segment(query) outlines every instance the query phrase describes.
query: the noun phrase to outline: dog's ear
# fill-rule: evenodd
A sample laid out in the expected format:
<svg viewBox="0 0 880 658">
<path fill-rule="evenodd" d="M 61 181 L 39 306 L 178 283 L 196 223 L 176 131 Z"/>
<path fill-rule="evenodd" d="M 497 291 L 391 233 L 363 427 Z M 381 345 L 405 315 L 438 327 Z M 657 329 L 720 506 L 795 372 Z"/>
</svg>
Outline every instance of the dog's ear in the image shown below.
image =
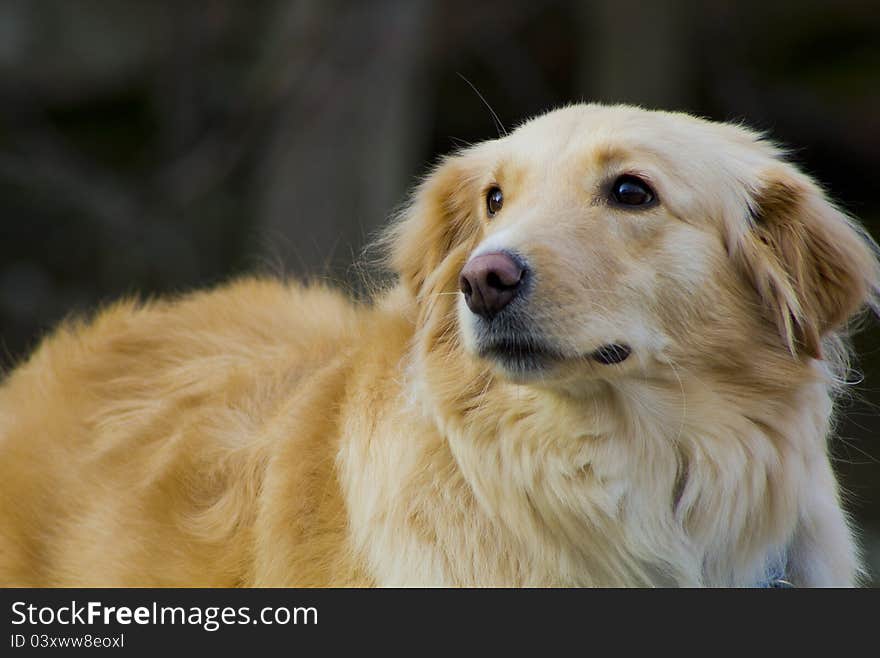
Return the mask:
<svg viewBox="0 0 880 658">
<path fill-rule="evenodd" d="M 865 304 L 874 302 L 878 289 L 878 266 L 874 244 L 864 231 L 832 204 L 814 182 L 790 165 L 781 162 L 765 170 L 749 205 L 750 228 L 743 237 L 740 253 L 748 275 L 777 326 L 784 342 L 793 355 L 802 353 L 817 359 L 822 358 L 821 339 L 828 333 L 838 329 Z"/>
<path fill-rule="evenodd" d="M 428 174 L 414 192 L 412 199 L 385 237 L 391 267 L 400 275 L 401 280 L 414 295 L 419 295 L 426 287 L 426 283 L 438 276 L 441 263 L 455 250 L 463 251 L 480 230 L 480 219 L 475 216 L 479 208 L 478 171 L 468 154 L 447 157 Z"/>
</svg>

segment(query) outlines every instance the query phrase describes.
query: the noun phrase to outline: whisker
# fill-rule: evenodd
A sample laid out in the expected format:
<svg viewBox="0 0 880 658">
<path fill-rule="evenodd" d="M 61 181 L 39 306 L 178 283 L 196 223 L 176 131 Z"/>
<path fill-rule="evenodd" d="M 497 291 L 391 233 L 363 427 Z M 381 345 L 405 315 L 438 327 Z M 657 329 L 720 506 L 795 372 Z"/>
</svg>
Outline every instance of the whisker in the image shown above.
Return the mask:
<svg viewBox="0 0 880 658">
<path fill-rule="evenodd" d="M 456 73 L 465 83 L 467 83 L 476 94 L 491 114 L 494 123 L 500 137 L 509 135 L 496 113 L 484 97 L 470 80 L 468 80 L 462 73 Z"/>
</svg>

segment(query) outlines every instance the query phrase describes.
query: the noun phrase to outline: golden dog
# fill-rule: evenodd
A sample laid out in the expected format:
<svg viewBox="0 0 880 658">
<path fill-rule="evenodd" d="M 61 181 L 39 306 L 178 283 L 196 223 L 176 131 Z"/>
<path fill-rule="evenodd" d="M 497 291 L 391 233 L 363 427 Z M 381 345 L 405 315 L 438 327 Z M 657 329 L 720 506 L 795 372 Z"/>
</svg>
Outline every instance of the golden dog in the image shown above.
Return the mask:
<svg viewBox="0 0 880 658">
<path fill-rule="evenodd" d="M 845 326 L 878 292 L 878 265 L 871 240 L 771 143 L 741 127 L 624 106 L 576 105 L 533 119 L 503 138 L 476 145 L 444 160 L 424 181 L 384 241 L 399 281 L 364 306 L 328 289 L 254 278 L 170 301 L 116 304 L 89 321 L 69 322 L 56 331 L 0 387 L 0 581 L 6 585 L 163 586 L 483 585 L 488 586 L 756 586 L 789 582 L 797 586 L 844 586 L 858 583 L 860 565 L 828 456 L 829 422 L 846 371 Z"/>
</svg>

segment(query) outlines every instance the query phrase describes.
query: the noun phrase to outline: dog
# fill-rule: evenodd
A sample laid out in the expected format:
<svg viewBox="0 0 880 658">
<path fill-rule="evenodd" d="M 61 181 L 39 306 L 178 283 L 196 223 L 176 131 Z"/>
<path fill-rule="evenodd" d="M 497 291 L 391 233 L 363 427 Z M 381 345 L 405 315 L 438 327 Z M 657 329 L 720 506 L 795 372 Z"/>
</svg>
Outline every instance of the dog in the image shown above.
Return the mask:
<svg viewBox="0 0 880 658">
<path fill-rule="evenodd" d="M 14 586 L 561 586 L 801 587 L 858 585 L 862 568 L 829 457 L 830 424 L 848 369 L 847 329 L 855 315 L 876 306 L 879 269 L 873 241 L 767 138 L 741 126 L 633 107 L 579 104 L 534 117 L 504 137 L 471 146 L 442 160 L 416 188 L 411 200 L 380 241 L 395 276 L 365 304 L 327 287 L 256 276 L 166 301 L 121 301 L 88 318 L 65 322 L 0 387 L 0 582 Z"/>
</svg>

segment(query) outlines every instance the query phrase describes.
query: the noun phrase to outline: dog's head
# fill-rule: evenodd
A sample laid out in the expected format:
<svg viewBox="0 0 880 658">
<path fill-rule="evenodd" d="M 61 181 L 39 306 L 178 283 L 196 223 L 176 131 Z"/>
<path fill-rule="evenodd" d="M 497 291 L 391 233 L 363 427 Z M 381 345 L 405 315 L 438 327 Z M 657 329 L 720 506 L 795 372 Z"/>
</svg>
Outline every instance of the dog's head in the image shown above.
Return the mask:
<svg viewBox="0 0 880 658">
<path fill-rule="evenodd" d="M 782 158 L 780 150 L 749 130 L 686 116 L 619 106 L 579 105 L 555 111 L 525 123 L 509 136 L 474 146 L 443 161 L 417 189 L 413 202 L 392 230 L 392 261 L 407 288 L 420 302 L 429 342 L 444 344 L 489 367 L 496 374 L 519 383 L 576 388 L 579 382 L 636 375 L 642 378 L 669 364 L 715 363 L 718 367 L 739 368 L 743 357 L 804 363 L 823 358 L 823 346 L 877 290 L 878 268 L 870 239 L 826 198 L 814 182 Z"/>
</svg>

